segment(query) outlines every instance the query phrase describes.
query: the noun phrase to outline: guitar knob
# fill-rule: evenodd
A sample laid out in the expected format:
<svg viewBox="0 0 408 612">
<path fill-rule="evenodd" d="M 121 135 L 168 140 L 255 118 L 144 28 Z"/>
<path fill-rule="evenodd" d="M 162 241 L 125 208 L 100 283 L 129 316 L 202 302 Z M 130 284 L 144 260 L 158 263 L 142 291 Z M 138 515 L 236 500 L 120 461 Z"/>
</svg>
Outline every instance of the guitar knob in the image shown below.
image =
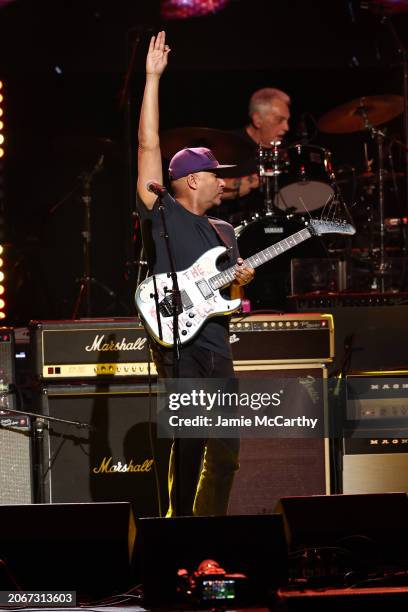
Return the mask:
<svg viewBox="0 0 408 612">
<path fill-rule="evenodd" d="M 186 330 L 182 330 L 181 334 L 182 332 L 182 335 L 187 335 L 187 331 Z"/>
<path fill-rule="evenodd" d="M 190 312 L 189 315 L 190 318 L 194 318 L 195 314 L 192 312 Z"/>
<path fill-rule="evenodd" d="M 192 322 L 191 321 L 187 321 L 186 324 L 187 327 L 191 327 L 192 326 Z"/>
</svg>

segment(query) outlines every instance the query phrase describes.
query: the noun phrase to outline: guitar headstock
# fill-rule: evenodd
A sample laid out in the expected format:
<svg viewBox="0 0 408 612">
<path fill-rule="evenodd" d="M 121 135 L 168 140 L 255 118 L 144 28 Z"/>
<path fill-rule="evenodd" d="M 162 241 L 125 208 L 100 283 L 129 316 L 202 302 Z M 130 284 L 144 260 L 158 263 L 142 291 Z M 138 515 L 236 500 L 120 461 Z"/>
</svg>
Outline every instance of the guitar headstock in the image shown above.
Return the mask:
<svg viewBox="0 0 408 612">
<path fill-rule="evenodd" d="M 335 233 L 345 235 L 353 235 L 357 232 L 353 225 L 345 221 L 335 220 L 324 220 L 312 219 L 307 222 L 307 226 L 313 234 L 318 235 L 322 235 L 331 233 Z"/>
</svg>

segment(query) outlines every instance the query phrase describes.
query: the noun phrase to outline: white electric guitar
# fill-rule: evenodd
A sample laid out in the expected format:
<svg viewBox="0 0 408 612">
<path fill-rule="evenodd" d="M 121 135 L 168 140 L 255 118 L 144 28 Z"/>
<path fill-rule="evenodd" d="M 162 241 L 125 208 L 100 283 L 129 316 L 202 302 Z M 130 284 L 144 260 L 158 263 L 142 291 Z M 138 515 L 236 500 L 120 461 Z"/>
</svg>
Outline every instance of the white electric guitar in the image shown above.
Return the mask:
<svg viewBox="0 0 408 612">
<path fill-rule="evenodd" d="M 222 246 L 209 249 L 189 268 L 177 273 L 181 302 L 178 308 L 178 317 L 179 337 L 181 344 L 187 343 L 197 334 L 208 318 L 221 315 L 228 315 L 237 311 L 241 303 L 240 299 L 228 300 L 221 296 L 220 290 L 234 282 L 236 265 L 221 272 L 216 265 L 217 260 L 227 249 Z M 172 285 L 170 273 L 162 273 L 149 277 L 138 286 L 135 297 L 137 309 L 148 333 L 161 345 L 168 347 L 173 346 L 173 310 Z M 294 247 L 313 236 L 334 233 L 350 235 L 355 234 L 355 229 L 350 223 L 334 221 L 309 220 L 308 224 L 300 231 L 251 256 L 244 261 L 249 267 L 256 268 Z"/>
</svg>

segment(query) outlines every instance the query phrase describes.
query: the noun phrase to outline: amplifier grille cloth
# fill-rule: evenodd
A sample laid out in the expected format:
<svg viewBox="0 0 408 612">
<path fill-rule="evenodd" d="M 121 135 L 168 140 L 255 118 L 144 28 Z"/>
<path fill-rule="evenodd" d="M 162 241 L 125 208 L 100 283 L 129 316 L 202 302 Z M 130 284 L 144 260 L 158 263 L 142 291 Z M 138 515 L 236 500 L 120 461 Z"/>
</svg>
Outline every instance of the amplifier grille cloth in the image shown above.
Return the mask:
<svg viewBox="0 0 408 612">
<path fill-rule="evenodd" d="M 31 482 L 30 438 L 30 435 L 26 432 L 0 428 L 0 503 L 4 504 L 25 503 L 32 503 Z"/>
</svg>

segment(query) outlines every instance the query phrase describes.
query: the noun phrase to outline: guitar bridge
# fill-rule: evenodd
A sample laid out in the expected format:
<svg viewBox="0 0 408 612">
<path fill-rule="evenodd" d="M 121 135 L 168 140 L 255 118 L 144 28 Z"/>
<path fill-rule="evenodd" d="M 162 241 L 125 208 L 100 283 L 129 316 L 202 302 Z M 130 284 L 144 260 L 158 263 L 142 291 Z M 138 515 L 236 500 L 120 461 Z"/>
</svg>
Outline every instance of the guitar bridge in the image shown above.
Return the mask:
<svg viewBox="0 0 408 612">
<path fill-rule="evenodd" d="M 173 294 L 169 291 L 165 298 L 159 303 L 159 307 L 160 313 L 163 317 L 169 317 L 173 316 Z M 180 291 L 180 299 L 177 304 L 177 315 L 179 315 L 184 311 L 182 310 L 187 310 L 193 306 L 193 304 L 185 290 Z"/>
</svg>

